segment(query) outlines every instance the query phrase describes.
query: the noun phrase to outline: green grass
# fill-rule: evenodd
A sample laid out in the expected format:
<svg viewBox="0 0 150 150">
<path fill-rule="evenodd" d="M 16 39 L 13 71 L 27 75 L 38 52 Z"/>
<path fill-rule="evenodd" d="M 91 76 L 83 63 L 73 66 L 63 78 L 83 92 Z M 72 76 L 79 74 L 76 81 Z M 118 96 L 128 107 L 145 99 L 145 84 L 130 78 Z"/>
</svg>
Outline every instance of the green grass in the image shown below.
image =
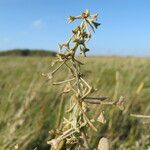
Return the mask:
<svg viewBox="0 0 150 150">
<path fill-rule="evenodd" d="M 0 150 L 12 149 L 17 144 L 19 145 L 19 149 L 33 150 L 36 146 L 38 150 L 48 150 L 49 146 L 45 143 L 49 138 L 48 131 L 56 126 L 59 117 L 62 117 L 63 112 L 59 112 L 61 103 L 60 101 L 60 96 L 63 86 L 52 86 L 50 81 L 45 78 L 41 74 L 49 71 L 50 63 L 53 58 L 27 57 L 1 57 L 0 60 Z M 138 58 L 128 57 L 124 58 L 118 57 L 93 57 L 82 60 L 87 64 L 83 69 L 86 74 L 89 81 L 96 89 L 98 89 L 97 95 L 104 95 L 108 96 L 112 99 L 114 97 L 119 98 L 121 95 L 126 97 L 126 108 L 123 112 L 114 107 L 92 105 L 93 109 L 92 116 L 97 117 L 103 109 L 106 113 L 107 124 L 103 125 L 96 122 L 94 123 L 97 127 L 99 129 L 97 133 L 89 131 L 91 136 L 89 139 L 93 148 L 97 144 L 100 137 L 105 136 L 111 140 L 112 149 L 128 150 L 146 150 L 150 144 L 149 130 L 148 125 L 143 125 L 144 120 L 133 118 L 128 115 L 131 113 L 150 115 L 150 58 Z M 58 80 L 63 77 L 67 76 L 67 72 L 60 72 L 56 80 Z M 116 82 L 116 71 L 119 76 L 117 83 Z M 142 87 L 138 93 L 137 90 L 140 86 Z M 65 101 L 63 103 L 64 106 Z"/>
</svg>

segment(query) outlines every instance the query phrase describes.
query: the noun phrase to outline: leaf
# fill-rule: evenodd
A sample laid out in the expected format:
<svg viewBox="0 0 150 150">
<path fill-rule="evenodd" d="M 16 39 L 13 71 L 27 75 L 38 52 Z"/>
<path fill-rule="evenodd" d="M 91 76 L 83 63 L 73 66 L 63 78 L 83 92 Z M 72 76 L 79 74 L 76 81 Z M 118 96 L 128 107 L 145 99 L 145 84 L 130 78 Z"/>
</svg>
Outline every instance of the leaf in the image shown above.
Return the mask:
<svg viewBox="0 0 150 150">
<path fill-rule="evenodd" d="M 97 30 L 98 26 L 100 26 L 102 24 L 92 21 L 92 23 Z"/>
<path fill-rule="evenodd" d="M 125 104 L 125 100 L 123 96 L 122 95 L 116 104 L 116 105 L 120 110 L 124 110 L 125 109 L 124 104 Z"/>
<path fill-rule="evenodd" d="M 97 119 L 97 121 L 103 124 L 107 123 L 106 122 L 106 120 L 104 116 L 104 110 L 103 113 L 102 111 Z"/>
<path fill-rule="evenodd" d="M 73 16 L 69 16 L 68 19 L 69 24 L 70 23 L 74 21 L 76 18 Z"/>
</svg>

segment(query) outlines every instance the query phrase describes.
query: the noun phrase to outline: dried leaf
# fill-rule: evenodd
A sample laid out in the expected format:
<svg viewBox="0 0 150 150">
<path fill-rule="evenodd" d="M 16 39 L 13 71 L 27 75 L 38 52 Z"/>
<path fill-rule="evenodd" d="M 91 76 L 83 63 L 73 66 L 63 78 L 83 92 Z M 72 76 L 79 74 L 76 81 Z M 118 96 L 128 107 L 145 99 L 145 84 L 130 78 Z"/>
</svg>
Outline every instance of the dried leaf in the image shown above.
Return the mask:
<svg viewBox="0 0 150 150">
<path fill-rule="evenodd" d="M 73 16 L 69 16 L 68 19 L 69 24 L 70 23 L 74 21 L 76 18 Z"/>
<path fill-rule="evenodd" d="M 58 149 L 57 148 L 59 144 L 61 142 L 56 139 L 53 139 L 47 142 L 47 144 L 51 145 L 54 149 Z"/>
<path fill-rule="evenodd" d="M 106 122 L 106 120 L 104 116 L 104 110 L 103 113 L 102 111 L 97 119 L 97 121 L 98 121 L 103 124 L 107 123 Z"/>
<path fill-rule="evenodd" d="M 92 23 L 97 30 L 98 26 L 100 26 L 102 24 L 92 21 Z"/>
<path fill-rule="evenodd" d="M 121 110 L 124 110 L 126 108 L 124 106 L 125 102 L 125 98 L 122 96 L 121 96 L 117 103 L 116 102 L 116 106 Z"/>
</svg>

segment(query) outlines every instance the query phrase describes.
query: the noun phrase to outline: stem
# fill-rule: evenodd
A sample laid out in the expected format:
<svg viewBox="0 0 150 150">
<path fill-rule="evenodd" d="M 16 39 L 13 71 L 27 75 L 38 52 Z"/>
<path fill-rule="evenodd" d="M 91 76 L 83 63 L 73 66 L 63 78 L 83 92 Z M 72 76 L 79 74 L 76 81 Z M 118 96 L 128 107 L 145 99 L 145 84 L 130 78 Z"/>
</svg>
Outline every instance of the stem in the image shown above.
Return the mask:
<svg viewBox="0 0 150 150">
<path fill-rule="evenodd" d="M 52 75 L 58 71 L 66 61 L 65 61 L 61 63 L 56 69 L 51 72 L 51 76 Z"/>
<path fill-rule="evenodd" d="M 61 84 L 72 81 L 76 78 L 71 78 L 73 79 L 68 79 L 63 81 L 57 82 L 53 82 L 53 85 L 57 85 Z"/>
<path fill-rule="evenodd" d="M 150 116 L 146 115 L 140 115 L 134 114 L 130 114 L 131 117 L 141 118 L 150 119 Z"/>
</svg>

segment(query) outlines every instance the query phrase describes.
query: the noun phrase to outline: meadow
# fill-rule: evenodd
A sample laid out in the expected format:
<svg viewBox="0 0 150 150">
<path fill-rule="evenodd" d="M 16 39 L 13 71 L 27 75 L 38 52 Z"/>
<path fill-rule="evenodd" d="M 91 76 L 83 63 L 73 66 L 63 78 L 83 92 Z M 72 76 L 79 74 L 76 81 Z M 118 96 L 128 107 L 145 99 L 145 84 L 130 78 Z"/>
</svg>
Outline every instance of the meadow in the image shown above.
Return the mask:
<svg viewBox="0 0 150 150">
<path fill-rule="evenodd" d="M 49 150 L 49 146 L 46 142 L 50 138 L 48 132 L 53 128 L 57 127 L 58 122 L 63 118 L 65 100 L 61 101 L 60 97 L 63 86 L 54 86 L 46 77 L 42 76 L 42 73 L 47 73 L 50 69 L 50 64 L 54 57 L 0 57 L 0 150 L 14 149 L 27 150 Z M 106 113 L 106 124 L 94 123 L 98 129 L 98 132 L 89 131 L 91 136 L 89 139 L 92 147 L 95 147 L 102 136 L 106 136 L 111 142 L 112 150 L 145 150 L 150 149 L 150 124 L 147 123 L 148 120 L 131 117 L 130 114 L 141 114 L 150 115 L 150 58 L 142 57 L 117 57 L 97 57 L 81 58 L 86 65 L 83 69 L 87 76 L 87 80 L 97 90 L 96 94 L 107 96 L 112 100 L 115 96 L 116 99 L 123 95 L 126 99 L 125 110 L 121 112 L 118 108 L 111 106 L 91 105 L 93 108 L 92 115 L 97 117 L 103 109 Z M 68 75 L 65 71 L 59 73 L 56 80 L 58 80 Z"/>
</svg>

